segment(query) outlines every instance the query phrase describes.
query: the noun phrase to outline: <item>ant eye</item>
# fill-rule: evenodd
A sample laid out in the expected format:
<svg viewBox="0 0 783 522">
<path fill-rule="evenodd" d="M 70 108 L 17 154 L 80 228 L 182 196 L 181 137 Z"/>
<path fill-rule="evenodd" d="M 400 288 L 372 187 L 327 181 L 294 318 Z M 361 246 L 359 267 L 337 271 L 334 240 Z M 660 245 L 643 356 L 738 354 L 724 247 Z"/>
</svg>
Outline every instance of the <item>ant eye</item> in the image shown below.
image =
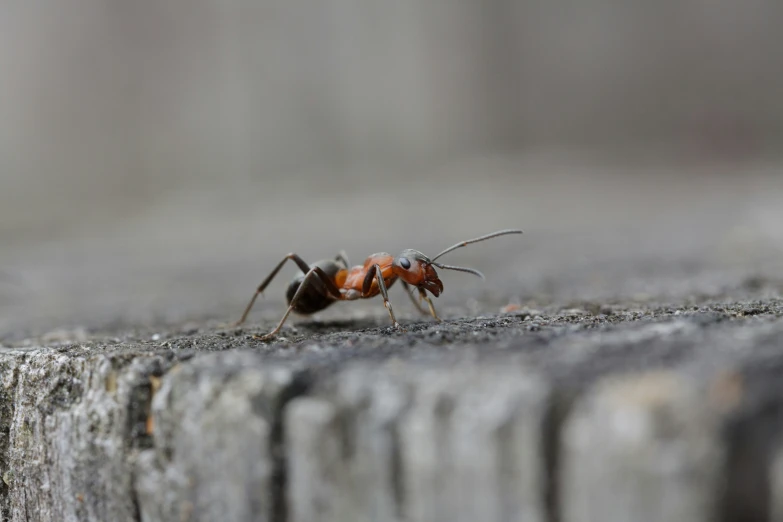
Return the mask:
<svg viewBox="0 0 783 522">
<path fill-rule="evenodd" d="M 407 258 L 401 258 L 399 262 L 400 266 L 401 266 L 406 269 L 408 269 L 411 267 L 411 263 L 410 262 Z"/>
</svg>

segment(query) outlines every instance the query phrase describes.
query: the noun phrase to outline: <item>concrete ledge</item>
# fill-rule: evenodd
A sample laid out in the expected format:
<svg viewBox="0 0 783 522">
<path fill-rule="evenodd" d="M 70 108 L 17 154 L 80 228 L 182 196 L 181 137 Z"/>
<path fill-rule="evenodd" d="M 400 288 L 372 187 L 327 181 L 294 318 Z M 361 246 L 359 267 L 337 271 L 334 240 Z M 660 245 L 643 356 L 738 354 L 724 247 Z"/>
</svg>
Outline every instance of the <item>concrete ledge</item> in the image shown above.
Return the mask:
<svg viewBox="0 0 783 522">
<path fill-rule="evenodd" d="M 319 399 L 296 399 L 287 413 L 286 424 L 290 468 L 289 497 L 295 520 L 408 520 L 412 521 L 465 520 L 546 520 L 541 494 L 545 467 L 542 428 L 549 394 L 545 382 L 519 369 L 462 367 L 432 368 L 396 364 L 389 368 L 362 367 L 350 369 L 336 376 L 336 388 Z"/>
<path fill-rule="evenodd" d="M 142 520 L 153 521 L 184 520 L 278 520 L 286 514 L 283 499 L 283 455 L 280 420 L 282 408 L 290 395 L 296 392 L 296 374 L 288 368 L 265 366 L 257 355 L 248 353 L 205 354 L 176 366 L 169 371 L 152 403 L 153 448 L 142 452 L 136 468 L 136 483 Z"/>
<path fill-rule="evenodd" d="M 777 313 L 726 320 L 731 312 L 712 311 L 641 321 L 636 317 L 597 331 L 591 316 L 570 314 L 565 328 L 553 317 L 540 316 L 537 331 L 526 330 L 527 317 L 488 318 L 451 325 L 425 324 L 406 337 L 382 328 L 357 334 L 337 333 L 276 346 L 256 345 L 247 333 L 196 332 L 162 343 L 89 341 L 59 346 L 4 349 L 0 353 L 0 513 L 8 521 L 366 521 L 538 521 L 543 522 L 713 520 L 771 520 L 783 510 L 779 451 L 783 405 L 779 376 L 783 363 L 783 323 Z M 506 332 L 508 343 L 492 346 L 483 342 Z M 450 331 L 447 348 L 437 343 L 443 329 Z M 192 349 L 195 345 L 226 349 L 215 353 Z"/>
<path fill-rule="evenodd" d="M 135 357 L 72 352 L 68 353 L 42 349 L 6 352 L 0 355 L 0 368 L 2 384 L 2 437 L 0 446 L 3 470 L 2 518 L 6 520 L 138 520 L 138 513 L 132 479 L 132 461 L 136 453 L 150 442 L 145 430 L 151 392 L 150 381 L 162 373 L 169 364 L 165 356 L 142 353 Z"/>
<path fill-rule="evenodd" d="M 724 488 L 727 454 L 719 429 L 720 417 L 683 376 L 672 373 L 656 373 L 602 383 L 576 404 L 562 431 L 562 501 L 564 522 L 614 521 L 663 522 L 678 520 L 697 522 L 715 520 Z"/>
</svg>

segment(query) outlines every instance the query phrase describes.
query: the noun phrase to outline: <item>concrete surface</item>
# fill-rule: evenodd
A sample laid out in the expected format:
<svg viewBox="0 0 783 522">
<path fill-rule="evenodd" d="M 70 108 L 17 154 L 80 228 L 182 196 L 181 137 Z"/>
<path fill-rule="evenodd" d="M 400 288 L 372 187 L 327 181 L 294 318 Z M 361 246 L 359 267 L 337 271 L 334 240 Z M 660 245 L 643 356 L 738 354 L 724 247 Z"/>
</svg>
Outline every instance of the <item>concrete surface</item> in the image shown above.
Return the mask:
<svg viewBox="0 0 783 522">
<path fill-rule="evenodd" d="M 736 165 L 739 176 L 654 169 L 631 180 L 609 170 L 583 177 L 565 168 L 522 181 L 494 162 L 475 162 L 487 168 L 483 180 L 470 179 L 475 168 L 454 169 L 449 184 L 424 176 L 416 192 L 404 184 L 385 187 L 384 198 L 326 188 L 309 199 L 307 214 L 284 214 L 291 196 L 304 189 L 282 185 L 254 206 L 252 190 L 184 195 L 161 206 L 153 203 L 122 223 L 96 223 L 42 242 L 16 236 L 1 253 L 3 279 L 0 303 L 0 511 L 2 520 L 179 521 L 438 521 L 765 521 L 779 519 L 783 500 L 779 457 L 783 336 L 780 181 L 775 165 Z M 488 277 L 485 283 L 457 273 L 444 273 L 445 294 L 435 302 L 445 322 L 419 317 L 397 286 L 390 293 L 406 333 L 393 331 L 380 301 L 338 305 L 314 318 L 291 320 L 275 343 L 260 343 L 253 335 L 267 331 L 282 313 L 282 295 L 292 267 L 270 289 L 245 328 L 229 328 L 265 272 L 289 250 L 317 260 L 345 247 L 355 263 L 370 252 L 410 247 L 433 253 L 459 240 L 514 225 L 527 233 L 455 252 L 448 260 L 482 269 Z"/>
</svg>

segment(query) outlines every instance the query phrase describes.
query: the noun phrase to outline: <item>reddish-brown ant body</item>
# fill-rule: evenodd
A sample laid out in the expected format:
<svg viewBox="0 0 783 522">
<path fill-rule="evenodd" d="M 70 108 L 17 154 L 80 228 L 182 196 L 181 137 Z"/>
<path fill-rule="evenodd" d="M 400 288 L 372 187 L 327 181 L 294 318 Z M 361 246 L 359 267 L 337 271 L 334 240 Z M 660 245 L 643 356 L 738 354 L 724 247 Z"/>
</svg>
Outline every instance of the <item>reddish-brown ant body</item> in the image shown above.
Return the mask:
<svg viewBox="0 0 783 522">
<path fill-rule="evenodd" d="M 481 272 L 468 268 L 446 265 L 436 262 L 441 256 L 463 246 L 507 234 L 521 234 L 522 230 L 503 230 L 452 245 L 431 259 L 419 251 L 408 249 L 403 251 L 396 257 L 384 252 L 374 254 L 366 258 L 364 264 L 351 267 L 346 255 L 343 251 L 333 259 L 322 260 L 310 265 L 295 253 L 290 253 L 281 260 L 275 268 L 259 286 L 247 306 L 241 318 L 234 326 L 242 324 L 246 319 L 256 300 L 288 260 L 292 260 L 303 272 L 289 284 L 286 294 L 288 309 L 276 327 L 269 334 L 258 337 L 263 340 L 271 339 L 279 332 L 291 312 L 307 315 L 323 310 L 335 302 L 371 298 L 381 294 L 395 329 L 402 329 L 395 317 L 386 291 L 400 278 L 408 295 L 421 313 L 427 313 L 412 295 L 410 286 L 416 288 L 420 298 L 426 301 L 430 313 L 436 320 L 440 321 L 433 304 L 426 292 L 438 297 L 443 290 L 443 285 L 434 267 L 470 273 L 485 278 Z"/>
</svg>

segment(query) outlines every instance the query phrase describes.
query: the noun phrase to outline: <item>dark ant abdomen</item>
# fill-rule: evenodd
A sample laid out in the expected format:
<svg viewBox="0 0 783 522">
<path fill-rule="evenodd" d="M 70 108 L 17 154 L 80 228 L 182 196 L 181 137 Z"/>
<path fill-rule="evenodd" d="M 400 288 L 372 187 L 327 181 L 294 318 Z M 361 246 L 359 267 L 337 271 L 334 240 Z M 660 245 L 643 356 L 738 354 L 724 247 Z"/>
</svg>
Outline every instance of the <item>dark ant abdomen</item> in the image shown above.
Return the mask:
<svg viewBox="0 0 783 522">
<path fill-rule="evenodd" d="M 328 292 L 326 287 L 322 281 L 316 277 L 311 277 L 296 304 L 293 309 L 296 313 L 304 315 L 309 315 L 327 308 L 336 301 Z M 344 267 L 332 260 L 321 260 L 310 266 L 319 266 L 332 280 Z M 286 292 L 286 300 L 289 305 L 304 279 L 304 274 L 299 274 L 289 285 Z"/>
</svg>

